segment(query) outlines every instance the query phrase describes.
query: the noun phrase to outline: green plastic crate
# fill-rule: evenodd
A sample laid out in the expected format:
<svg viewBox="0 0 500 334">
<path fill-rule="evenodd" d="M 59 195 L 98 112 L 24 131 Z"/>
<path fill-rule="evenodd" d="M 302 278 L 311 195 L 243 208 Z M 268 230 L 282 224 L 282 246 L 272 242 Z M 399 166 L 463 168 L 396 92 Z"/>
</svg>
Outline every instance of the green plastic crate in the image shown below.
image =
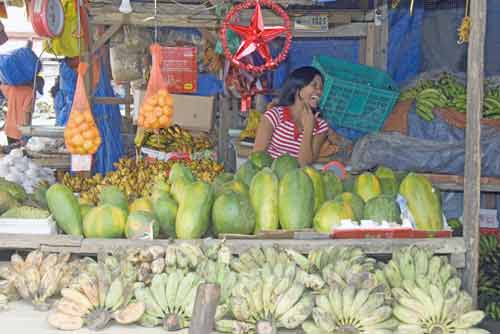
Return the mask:
<svg viewBox="0 0 500 334">
<path fill-rule="evenodd" d="M 350 63 L 336 58 L 323 56 L 316 56 L 313 61 L 313 66 L 322 72 L 325 78 L 323 96 L 320 105 L 323 117 L 327 122 L 339 127 L 344 127 L 366 132 L 376 132 L 381 129 L 387 117 L 392 110 L 399 97 L 399 91 L 396 85 L 387 73 L 364 65 Z"/>
</svg>

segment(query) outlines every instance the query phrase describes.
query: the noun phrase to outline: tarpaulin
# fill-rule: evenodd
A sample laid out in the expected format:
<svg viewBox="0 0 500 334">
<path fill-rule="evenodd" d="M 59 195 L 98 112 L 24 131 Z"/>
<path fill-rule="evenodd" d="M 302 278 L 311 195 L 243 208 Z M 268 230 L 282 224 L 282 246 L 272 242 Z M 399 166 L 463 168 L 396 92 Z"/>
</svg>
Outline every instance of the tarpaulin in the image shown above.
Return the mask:
<svg viewBox="0 0 500 334">
<path fill-rule="evenodd" d="M 74 94 L 76 87 L 77 73 L 70 66 L 65 60 L 60 63 L 59 69 L 60 75 L 60 83 L 58 95 L 63 95 L 59 97 L 59 101 L 54 106 L 56 114 L 56 125 L 61 126 L 65 126 L 68 120 L 72 105 Z"/>
<path fill-rule="evenodd" d="M 19 85 L 23 85 L 33 83 L 36 75 L 40 69 L 39 60 L 35 53 L 30 48 L 24 47 L 12 51 L 6 54 L 0 54 L 0 81 L 3 83 L 14 86 Z"/>
</svg>

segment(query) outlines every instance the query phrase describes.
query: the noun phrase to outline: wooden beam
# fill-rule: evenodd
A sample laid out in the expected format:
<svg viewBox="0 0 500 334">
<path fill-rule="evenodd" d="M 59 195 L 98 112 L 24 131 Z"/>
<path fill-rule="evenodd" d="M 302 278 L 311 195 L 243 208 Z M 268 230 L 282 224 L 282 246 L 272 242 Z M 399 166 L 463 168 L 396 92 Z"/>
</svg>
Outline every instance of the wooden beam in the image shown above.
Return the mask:
<svg viewBox="0 0 500 334">
<path fill-rule="evenodd" d="M 104 13 L 95 13 L 91 20 L 91 24 L 101 25 L 128 24 L 145 27 L 155 27 L 155 21 L 149 18 L 153 15 L 150 13 L 133 13 L 126 15 L 116 12 Z M 205 28 L 210 28 L 214 29 L 218 27 L 215 16 L 205 17 L 193 17 L 177 15 L 169 15 L 165 14 L 163 15 L 158 15 L 157 18 L 158 26 L 163 27 L 182 27 Z"/>
<path fill-rule="evenodd" d="M 93 55 L 98 50 L 112 37 L 122 28 L 123 24 L 124 23 L 115 23 L 105 31 L 103 35 L 100 36 L 99 40 L 94 43 L 92 47 L 91 52 Z"/>
<path fill-rule="evenodd" d="M 380 14 L 379 17 L 381 21 L 379 23 L 375 17 L 376 36 L 374 56 L 374 66 L 382 70 L 386 70 L 387 66 L 388 52 L 387 53 L 389 35 L 388 0 L 382 0 L 382 4 L 377 8 L 376 13 Z"/>
<path fill-rule="evenodd" d="M 480 180 L 481 168 L 481 148 L 480 144 L 481 128 L 480 123 L 482 111 L 484 90 L 484 54 L 486 26 L 487 0 L 475 0 L 470 3 L 471 29 L 468 50 L 467 79 L 467 110 L 465 159 L 464 212 L 464 226 L 463 230 L 467 252 L 466 257 L 466 268 L 464 278 L 464 287 L 471 295 L 477 306 L 478 289 L 479 243 Z"/>
<path fill-rule="evenodd" d="M 215 327 L 215 315 L 221 293 L 219 284 L 205 283 L 198 286 L 195 303 L 193 311 L 193 315 L 188 333 L 191 334 L 211 334 Z"/>
<path fill-rule="evenodd" d="M 373 66 L 375 65 L 375 61 L 376 39 L 376 28 L 374 23 L 369 23 L 367 28 L 367 32 L 365 54 L 365 64 L 369 66 Z"/>
<path fill-rule="evenodd" d="M 319 37 L 317 38 L 326 37 L 335 38 L 358 37 L 366 37 L 368 32 L 368 23 L 349 23 L 351 24 L 340 25 L 330 28 L 327 32 L 298 30 L 293 30 L 293 36 L 296 37 Z"/>
<path fill-rule="evenodd" d="M 218 159 L 220 163 L 227 164 L 228 160 L 228 156 L 229 138 L 228 132 L 231 125 L 231 114 L 236 111 L 231 109 L 231 98 L 224 96 L 220 96 L 217 100 L 216 106 L 219 112 L 218 140 Z M 226 168 L 229 166 L 225 166 Z"/>
</svg>

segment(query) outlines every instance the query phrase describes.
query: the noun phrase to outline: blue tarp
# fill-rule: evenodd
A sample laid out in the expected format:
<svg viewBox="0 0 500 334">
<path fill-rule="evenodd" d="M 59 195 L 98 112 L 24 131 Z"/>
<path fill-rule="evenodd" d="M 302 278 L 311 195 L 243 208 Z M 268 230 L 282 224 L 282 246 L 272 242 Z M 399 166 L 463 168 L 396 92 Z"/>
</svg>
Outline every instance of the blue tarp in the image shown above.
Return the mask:
<svg viewBox="0 0 500 334">
<path fill-rule="evenodd" d="M 0 82 L 10 85 L 23 85 L 33 83 L 35 75 L 40 71 L 40 66 L 38 63 L 38 58 L 34 52 L 30 48 L 24 47 L 25 48 L 20 48 L 6 54 L 0 54 Z"/>
<path fill-rule="evenodd" d="M 60 95 L 59 100 L 54 106 L 56 114 L 56 125 L 65 126 L 68 120 L 72 105 L 74 94 L 76 87 L 77 73 L 68 65 L 66 61 L 62 61 L 60 64 L 60 89 L 57 95 Z"/>
</svg>

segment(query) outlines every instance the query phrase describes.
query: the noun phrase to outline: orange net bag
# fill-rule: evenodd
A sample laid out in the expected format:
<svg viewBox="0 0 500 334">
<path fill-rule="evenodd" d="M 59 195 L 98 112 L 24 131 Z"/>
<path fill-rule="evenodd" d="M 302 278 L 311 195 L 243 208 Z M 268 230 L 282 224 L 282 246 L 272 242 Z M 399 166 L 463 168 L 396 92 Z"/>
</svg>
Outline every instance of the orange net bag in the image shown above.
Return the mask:
<svg viewBox="0 0 500 334">
<path fill-rule="evenodd" d="M 167 128 L 172 125 L 173 109 L 173 100 L 167 89 L 167 83 L 164 79 L 161 70 L 161 48 L 159 44 L 152 44 L 150 48 L 152 56 L 152 66 L 151 73 L 144 100 L 139 113 L 138 120 L 138 125 L 145 129 L 154 129 Z"/>
<path fill-rule="evenodd" d="M 101 136 L 94 120 L 84 84 L 84 76 L 88 68 L 86 63 L 81 62 L 78 66 L 78 76 L 74 99 L 68 122 L 64 131 L 64 135 L 65 143 L 70 153 L 76 155 L 90 155 L 95 153 L 98 149 L 101 143 Z"/>
</svg>

